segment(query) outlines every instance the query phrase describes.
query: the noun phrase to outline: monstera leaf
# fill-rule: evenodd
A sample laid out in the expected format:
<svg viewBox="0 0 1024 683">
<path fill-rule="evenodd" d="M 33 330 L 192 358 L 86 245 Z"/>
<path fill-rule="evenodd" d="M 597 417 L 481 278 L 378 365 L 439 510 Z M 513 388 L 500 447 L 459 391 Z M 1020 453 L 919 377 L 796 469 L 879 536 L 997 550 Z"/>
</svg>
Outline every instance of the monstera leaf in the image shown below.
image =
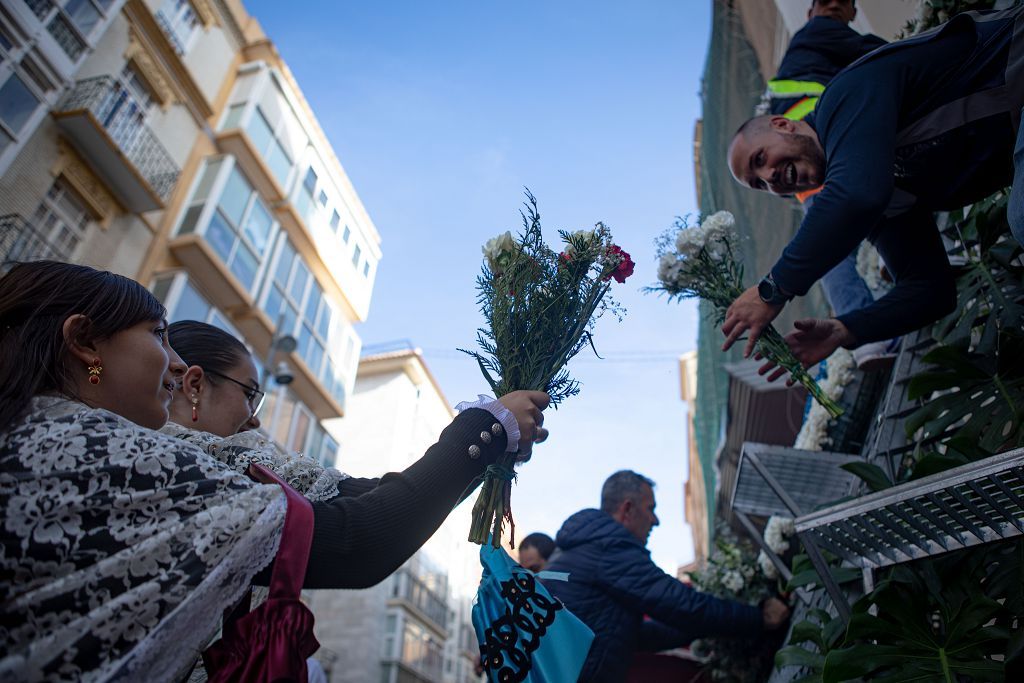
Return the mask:
<svg viewBox="0 0 1024 683">
<path fill-rule="evenodd" d="M 894 569 L 876 590 L 856 603 L 843 647 L 831 650 L 826 656 L 822 676 L 824 682 L 868 679 L 883 682 L 908 681 L 957 683 L 961 676 L 973 681 L 1001 681 L 1005 679 L 1004 664 L 995 657 L 1005 655 L 1010 631 L 999 624 L 1007 615 L 1006 608 L 986 594 L 989 570 L 987 553 L 969 552 L 938 560 L 927 560 Z M 870 605 L 877 606 L 877 616 L 868 612 Z"/>
<path fill-rule="evenodd" d="M 1022 444 L 1024 438 L 1024 339 L 1019 332 L 1004 330 L 997 335 L 994 354 L 970 351 L 961 346 L 939 346 L 922 359 L 933 366 L 930 370 L 919 373 L 910 381 L 907 394 L 911 399 L 929 396 L 936 391 L 940 394 L 909 416 L 906 422 L 907 435 L 911 437 L 920 429 L 920 440 L 939 437 L 949 431 L 949 436 L 976 443 L 983 450 L 994 453 Z"/>
<path fill-rule="evenodd" d="M 1017 258 L 1021 247 L 1010 237 L 1006 214 L 1007 194 L 998 193 L 972 207 L 966 219 L 956 223 L 956 228 L 947 232 L 951 238 L 965 242 L 969 246 L 960 248 L 961 254 L 974 254 L 959 272 L 957 280 L 958 296 L 958 309 L 934 326 L 931 333 L 934 338 L 947 345 L 965 345 L 974 342 L 974 351 L 991 354 L 999 329 L 1018 330 L 1024 315 L 1024 267 Z"/>
</svg>

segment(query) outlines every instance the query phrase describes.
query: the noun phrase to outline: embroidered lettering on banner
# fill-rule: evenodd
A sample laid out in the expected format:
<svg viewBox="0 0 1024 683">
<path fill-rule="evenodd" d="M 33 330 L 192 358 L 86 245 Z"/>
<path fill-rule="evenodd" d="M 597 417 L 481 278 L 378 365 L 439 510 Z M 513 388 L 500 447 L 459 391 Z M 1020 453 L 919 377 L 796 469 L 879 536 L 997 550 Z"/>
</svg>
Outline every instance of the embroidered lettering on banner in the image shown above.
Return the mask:
<svg viewBox="0 0 1024 683">
<path fill-rule="evenodd" d="M 540 645 L 541 639 L 555 620 L 556 612 L 565 608 L 560 602 L 536 591 L 536 578 L 531 573 L 515 572 L 510 580 L 501 583 L 501 594 L 507 604 L 504 616 L 495 620 L 485 632 L 484 643 L 481 647 L 481 659 L 486 669 L 493 674 L 488 678 L 504 683 L 515 683 L 525 680 L 531 668 L 532 654 Z"/>
</svg>

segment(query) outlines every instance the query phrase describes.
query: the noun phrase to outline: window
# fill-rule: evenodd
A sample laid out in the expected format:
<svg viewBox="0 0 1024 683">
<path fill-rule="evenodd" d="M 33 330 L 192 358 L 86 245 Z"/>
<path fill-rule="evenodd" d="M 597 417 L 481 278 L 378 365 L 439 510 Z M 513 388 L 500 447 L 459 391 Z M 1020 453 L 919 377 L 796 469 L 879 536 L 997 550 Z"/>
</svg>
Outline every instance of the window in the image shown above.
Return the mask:
<svg viewBox="0 0 1024 683">
<path fill-rule="evenodd" d="M 369 277 L 370 267 L 369 261 L 368 260 L 364 262 L 363 271 L 363 275 L 366 279 L 367 278 Z"/>
<path fill-rule="evenodd" d="M 353 253 L 352 262 L 353 266 L 358 267 L 359 262 L 361 255 L 361 249 L 359 245 L 356 245 Z"/>
<path fill-rule="evenodd" d="M 340 221 L 340 217 L 339 213 L 335 209 L 332 214 L 330 221 L 330 226 L 333 232 L 337 233 Z"/>
<path fill-rule="evenodd" d="M 318 196 L 318 201 L 321 207 L 326 207 L 327 202 L 328 198 L 325 192 L 321 190 Z"/>
<path fill-rule="evenodd" d="M 184 55 L 191 47 L 197 35 L 199 26 L 199 20 L 193 8 L 188 0 L 165 0 L 157 11 L 156 18 L 169 41 L 179 55 Z"/>
<path fill-rule="evenodd" d="M 33 216 L 33 223 L 40 232 L 42 237 L 55 249 L 56 253 L 61 254 L 67 259 L 71 259 L 84 236 L 91 219 L 83 204 L 78 198 L 59 178 L 50 188 Z"/>
<path fill-rule="evenodd" d="M 40 98 L 36 96 L 22 78 L 17 73 L 12 73 L 5 83 L 0 88 L 0 123 L 4 135 L 0 137 L 0 152 L 18 136 L 37 109 L 40 103 Z"/>
<path fill-rule="evenodd" d="M 351 235 L 351 231 L 348 225 L 346 225 L 343 232 L 342 239 L 344 243 L 348 243 Z"/>
<path fill-rule="evenodd" d="M 90 39 L 98 32 L 98 28 L 105 18 L 113 0 L 60 0 L 56 2 L 49 0 L 26 0 L 26 3 L 39 20 L 46 25 L 49 33 L 61 48 L 73 62 L 77 61 L 84 53 Z"/>
<path fill-rule="evenodd" d="M 295 201 L 296 208 L 308 228 L 312 226 L 312 221 L 314 217 L 316 208 L 314 200 L 318 176 L 311 166 L 308 168 L 301 187 L 298 189 Z"/>
<path fill-rule="evenodd" d="M 244 341 L 243 337 L 222 312 L 212 305 L 209 301 L 192 283 L 186 273 L 179 272 L 157 278 L 151 288 L 152 293 L 168 308 L 168 321 L 194 320 L 211 324 L 239 339 Z"/>
<path fill-rule="evenodd" d="M 274 223 L 273 217 L 248 181 L 229 157 L 210 160 L 201 175 L 178 230 L 179 234 L 200 233 L 244 288 L 251 292 L 255 287 L 257 274 L 269 249 Z"/>
<path fill-rule="evenodd" d="M 246 130 L 255 147 L 270 168 L 281 187 L 286 187 L 293 163 L 291 157 L 282 143 L 275 135 L 273 128 L 261 108 L 257 106 L 253 115 L 250 120 Z M 225 128 L 232 127 L 227 125 L 231 116 L 231 111 L 225 122 Z"/>
</svg>

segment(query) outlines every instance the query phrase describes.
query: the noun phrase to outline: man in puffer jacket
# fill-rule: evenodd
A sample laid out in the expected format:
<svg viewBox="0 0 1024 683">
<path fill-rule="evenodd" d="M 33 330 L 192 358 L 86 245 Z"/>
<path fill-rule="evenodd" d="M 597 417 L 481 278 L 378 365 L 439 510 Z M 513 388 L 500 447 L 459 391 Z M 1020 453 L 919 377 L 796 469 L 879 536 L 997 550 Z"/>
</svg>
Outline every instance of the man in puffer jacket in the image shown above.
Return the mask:
<svg viewBox="0 0 1024 683">
<path fill-rule="evenodd" d="M 610 476 L 602 487 L 601 510 L 585 509 L 567 519 L 556 536 L 557 549 L 546 571 L 569 573 L 568 581 L 547 580 L 544 586 L 593 630 L 595 637 L 579 680 L 588 683 L 619 683 L 625 680 L 634 651 L 664 649 L 683 645 L 696 638 L 716 635 L 751 636 L 783 626 L 790 612 L 783 602 L 772 597 L 759 608 L 708 596 L 689 587 L 655 566 L 645 545 L 652 527 L 658 525 L 652 480 L 625 469 Z M 675 643 L 665 639 L 675 629 Z M 644 614 L 657 621 L 644 621 Z"/>
</svg>

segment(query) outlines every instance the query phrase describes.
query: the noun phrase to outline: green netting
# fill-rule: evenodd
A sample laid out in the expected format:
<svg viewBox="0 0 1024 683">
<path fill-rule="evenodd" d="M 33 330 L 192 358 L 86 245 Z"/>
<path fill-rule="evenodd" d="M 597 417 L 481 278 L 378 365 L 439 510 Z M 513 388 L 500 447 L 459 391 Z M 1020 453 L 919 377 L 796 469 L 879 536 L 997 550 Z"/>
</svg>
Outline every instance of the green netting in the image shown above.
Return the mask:
<svg viewBox="0 0 1024 683">
<path fill-rule="evenodd" d="M 699 163 L 701 194 L 699 198 L 701 210 L 705 214 L 727 209 L 735 215 L 739 232 L 744 238 L 742 245 L 747 284 L 752 284 L 768 271 L 798 227 L 802 211 L 794 202 L 744 188 L 732 179 L 726 163 L 727 148 L 736 129 L 751 115 L 765 87 L 755 53 L 745 35 L 736 9 L 727 0 L 714 0 L 712 32 L 704 73 L 702 93 L 703 121 Z M 740 359 L 741 348 L 723 354 L 719 351 L 723 337 L 712 321 L 702 315 L 698 336 L 697 400 L 694 422 L 698 454 L 704 472 L 708 506 L 709 533 L 713 532 L 716 501 L 715 457 L 724 433 L 728 395 L 728 377 L 721 366 Z M 782 332 L 789 330 L 793 320 L 802 317 L 826 315 L 827 309 L 819 288 L 815 287 L 810 294 L 789 304 L 775 323 Z"/>
</svg>

